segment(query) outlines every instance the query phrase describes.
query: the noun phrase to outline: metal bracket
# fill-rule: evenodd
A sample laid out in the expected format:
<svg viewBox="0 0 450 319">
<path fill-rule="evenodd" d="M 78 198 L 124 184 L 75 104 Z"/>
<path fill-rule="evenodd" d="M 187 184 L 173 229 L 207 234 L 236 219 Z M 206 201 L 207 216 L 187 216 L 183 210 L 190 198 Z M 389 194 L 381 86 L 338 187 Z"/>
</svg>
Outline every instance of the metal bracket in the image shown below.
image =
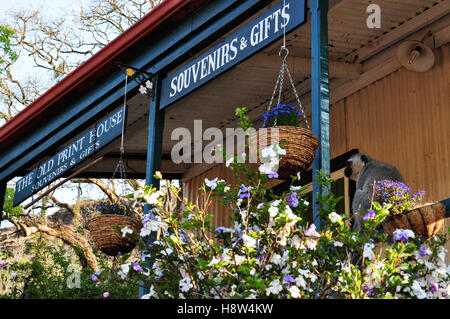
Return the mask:
<svg viewBox="0 0 450 319">
<path fill-rule="evenodd" d="M 124 73 L 128 75 L 129 79 L 133 80 L 138 83 L 139 87 L 139 92 L 148 96 L 153 100 L 155 96 L 154 92 L 155 76 L 154 74 L 145 71 L 123 63 L 117 62 L 117 66 L 122 69 Z"/>
</svg>

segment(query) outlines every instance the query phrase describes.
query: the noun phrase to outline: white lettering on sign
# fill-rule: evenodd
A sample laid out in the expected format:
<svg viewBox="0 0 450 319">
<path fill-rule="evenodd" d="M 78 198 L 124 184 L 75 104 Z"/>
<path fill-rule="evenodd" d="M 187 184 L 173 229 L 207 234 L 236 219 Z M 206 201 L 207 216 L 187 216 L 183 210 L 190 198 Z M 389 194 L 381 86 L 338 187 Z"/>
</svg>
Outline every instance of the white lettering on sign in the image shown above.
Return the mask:
<svg viewBox="0 0 450 319">
<path fill-rule="evenodd" d="M 40 165 L 16 183 L 14 202 L 14 206 L 52 182 L 68 170 L 72 168 L 86 158 L 121 134 L 122 130 L 122 126 L 125 116 L 125 107 L 122 107 L 113 114 L 100 122 L 94 127 L 77 139 L 66 146 L 62 150 Z"/>
<path fill-rule="evenodd" d="M 269 12 L 263 15 L 259 18 L 231 36 L 222 43 L 211 49 L 211 52 L 207 53 L 182 69 L 169 76 L 163 84 L 163 99 L 166 99 L 166 95 L 171 99 L 175 100 L 216 75 L 233 64 L 232 62 L 236 60 L 240 61 L 251 53 L 256 51 L 263 45 L 269 43 L 281 35 L 291 21 L 291 8 L 297 9 L 302 8 L 302 2 L 293 3 L 287 2 L 276 7 L 273 12 Z M 295 19 L 299 21 L 305 21 L 298 17 Z M 163 101 L 162 104 L 168 103 L 171 101 Z"/>
</svg>

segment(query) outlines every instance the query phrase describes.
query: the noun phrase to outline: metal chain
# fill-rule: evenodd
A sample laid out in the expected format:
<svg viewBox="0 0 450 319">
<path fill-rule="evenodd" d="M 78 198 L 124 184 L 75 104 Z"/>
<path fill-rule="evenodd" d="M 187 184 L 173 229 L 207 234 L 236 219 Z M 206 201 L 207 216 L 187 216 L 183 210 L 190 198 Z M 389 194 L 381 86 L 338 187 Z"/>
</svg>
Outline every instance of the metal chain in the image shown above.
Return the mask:
<svg viewBox="0 0 450 319">
<path fill-rule="evenodd" d="M 282 91 L 284 80 L 285 72 L 286 70 L 293 90 L 303 118 L 305 122 L 308 129 L 310 129 L 309 123 L 307 119 L 306 114 L 300 99 L 287 64 L 286 62 L 289 51 L 287 48 L 283 47 L 280 49 L 279 56 L 282 50 L 286 50 L 287 53 L 283 59 L 282 65 L 279 73 L 277 79 L 270 101 L 267 110 L 269 113 L 271 108 L 278 88 L 278 94 L 277 105 L 279 105 L 281 100 Z M 276 117 L 275 119 L 274 126 L 276 126 Z"/>
<path fill-rule="evenodd" d="M 304 120 L 306 124 L 308 129 L 310 129 L 310 128 L 303 106 L 299 97 L 295 86 L 290 72 L 286 64 L 286 68 L 291 84 L 292 87 L 298 104 Z"/>
<path fill-rule="evenodd" d="M 113 180 L 119 168 L 120 179 L 122 180 L 122 194 L 125 195 L 125 181 L 126 177 L 124 163 L 123 164 L 124 145 L 124 141 L 125 121 L 125 117 L 127 105 L 126 103 L 127 97 L 126 99 L 127 92 L 128 74 L 126 74 L 125 82 L 124 95 L 124 113 L 122 127 L 121 143 L 120 148 L 120 156 L 119 161 L 117 165 L 113 174 L 112 178 Z"/>
</svg>

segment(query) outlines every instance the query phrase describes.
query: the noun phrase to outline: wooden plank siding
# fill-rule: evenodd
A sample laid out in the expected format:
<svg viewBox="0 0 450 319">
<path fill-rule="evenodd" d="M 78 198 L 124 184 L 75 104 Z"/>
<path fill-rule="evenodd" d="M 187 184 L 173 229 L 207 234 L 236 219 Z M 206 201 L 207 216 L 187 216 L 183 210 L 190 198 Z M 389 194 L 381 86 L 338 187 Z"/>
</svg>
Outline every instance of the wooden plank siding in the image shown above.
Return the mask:
<svg viewBox="0 0 450 319">
<path fill-rule="evenodd" d="M 371 155 L 375 159 L 395 165 L 401 172 L 409 186 L 415 191 L 426 190 L 426 201 L 437 201 L 450 197 L 450 108 L 450 46 L 447 45 L 435 51 L 436 63 L 433 69 L 424 73 L 414 73 L 403 68 L 347 97 L 331 107 L 331 120 L 330 137 L 332 158 L 352 149 L 356 148 Z"/>
</svg>

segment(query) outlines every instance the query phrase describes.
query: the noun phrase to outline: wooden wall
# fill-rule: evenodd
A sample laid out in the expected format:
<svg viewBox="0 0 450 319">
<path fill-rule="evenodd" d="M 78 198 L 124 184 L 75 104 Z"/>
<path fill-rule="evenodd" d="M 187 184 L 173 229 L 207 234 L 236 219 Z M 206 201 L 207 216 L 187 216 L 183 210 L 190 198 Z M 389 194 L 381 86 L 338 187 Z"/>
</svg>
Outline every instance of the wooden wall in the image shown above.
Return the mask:
<svg viewBox="0 0 450 319">
<path fill-rule="evenodd" d="M 411 72 L 403 68 L 370 85 L 330 107 L 330 138 L 331 158 L 335 157 L 355 148 L 367 153 L 375 159 L 395 165 L 401 172 L 407 184 L 415 191 L 426 190 L 426 201 L 437 201 L 450 197 L 450 45 L 448 44 L 435 51 L 436 62 L 434 68 L 424 73 Z"/>
</svg>

